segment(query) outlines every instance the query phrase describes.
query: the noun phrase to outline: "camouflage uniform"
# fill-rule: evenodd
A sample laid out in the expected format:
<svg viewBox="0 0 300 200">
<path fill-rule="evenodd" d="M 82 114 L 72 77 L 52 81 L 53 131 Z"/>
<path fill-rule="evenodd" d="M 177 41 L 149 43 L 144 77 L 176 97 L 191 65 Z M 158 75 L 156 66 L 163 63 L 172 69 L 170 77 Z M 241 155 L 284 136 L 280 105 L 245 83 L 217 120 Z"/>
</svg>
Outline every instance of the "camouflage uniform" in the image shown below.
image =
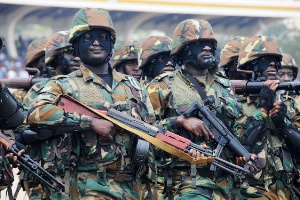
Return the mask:
<svg viewBox="0 0 300 200">
<path fill-rule="evenodd" d="M 134 41 L 130 40 L 126 40 L 126 41 L 117 42 L 115 46 L 115 50 L 114 55 L 112 59 L 112 67 L 118 71 L 120 70 L 118 69 L 123 62 L 130 60 L 137 60 L 138 52 L 138 48 L 139 48 L 138 44 Z"/>
<path fill-rule="evenodd" d="M 154 183 L 157 179 L 157 194 L 158 199 L 230 199 L 233 181 L 232 176 L 218 169 L 218 176 L 215 177 L 210 173 L 209 166 L 195 166 L 182 160 L 172 157 L 162 152 L 158 152 L 150 158 L 150 168 L 148 176 Z M 155 78 L 149 85 L 147 89 L 156 117 L 161 120 L 160 124 L 166 128 L 176 133 L 183 133 L 184 131 L 176 127 L 177 110 L 181 108 L 187 108 L 197 101 L 203 102 L 199 94 L 192 83 L 186 77 L 183 69 L 179 69 L 172 73 L 164 74 Z M 228 79 L 208 73 L 206 76 L 196 77 L 196 79 L 208 95 L 212 95 L 215 99 L 215 103 L 217 110 L 223 118 L 232 127 L 236 119 L 240 113 L 239 107 L 234 98 L 231 84 Z M 189 19 L 178 24 L 174 32 L 172 50 L 171 55 L 176 57 L 185 44 L 199 40 L 210 40 L 216 42 L 210 24 L 204 20 Z M 200 144 L 207 144 L 211 150 L 216 147 L 214 142 L 206 142 L 203 137 L 193 142 Z M 222 158 L 229 159 L 233 158 L 225 147 L 222 153 Z"/>
<path fill-rule="evenodd" d="M 42 167 L 59 178 L 59 179 L 63 179 L 66 172 L 63 168 L 64 164 L 62 164 L 63 160 L 62 155 L 65 156 L 67 155 L 60 152 L 64 151 L 68 151 L 69 141 L 64 141 L 65 136 L 63 133 L 60 137 L 56 137 L 52 139 L 46 140 L 34 145 L 34 144 L 29 147 L 31 151 L 31 157 L 35 160 L 41 163 Z M 54 34 L 48 38 L 47 43 L 45 47 L 45 62 L 47 65 L 56 59 L 56 56 L 64 51 L 68 48 L 72 46 L 68 41 L 69 35 L 69 31 L 61 31 Z M 31 189 L 29 195 L 31 200 L 47 198 L 56 199 L 63 199 L 65 195 L 64 191 L 58 194 L 46 188 L 42 188 L 41 184 Z M 50 80 L 46 80 L 38 83 L 32 86 L 32 87 L 28 92 L 24 99 L 24 107 L 26 112 L 28 112 L 33 103 L 37 100 L 37 96 L 49 81 Z M 69 160 L 66 157 L 65 160 Z M 59 167 L 61 170 L 57 170 Z"/>
<path fill-rule="evenodd" d="M 150 36 L 144 40 L 138 51 L 138 64 L 139 68 L 143 70 L 143 71 L 147 70 L 148 66 L 152 59 L 160 54 L 165 53 L 171 52 L 172 40 L 172 39 L 166 36 Z M 148 80 L 145 80 L 145 85 L 147 81 Z"/>
<path fill-rule="evenodd" d="M 284 184 L 291 184 L 290 179 L 294 169 L 293 160 L 285 141 L 282 135 L 273 123 L 270 117 L 259 110 L 259 97 L 247 97 L 245 96 L 240 99 L 243 106 L 243 110 L 247 118 L 251 119 L 244 128 L 250 129 L 255 126 L 254 121 L 265 121 L 265 124 L 255 143 L 252 147 L 252 152 L 259 156 L 262 161 L 264 166 L 261 170 L 257 172 L 251 177 L 247 177 L 246 184 L 242 184 L 240 194 L 242 195 L 235 198 L 252 199 L 295 199 L 296 197 L 291 192 L 290 188 Z M 277 56 L 281 61 L 282 54 L 276 41 L 269 37 L 265 36 L 257 36 L 244 41 L 239 54 L 239 68 L 243 70 L 248 63 L 264 55 L 270 55 Z M 247 136 L 247 131 L 240 131 L 241 135 L 239 136 L 244 140 Z M 246 119 L 240 118 L 241 121 L 246 121 Z"/>
<path fill-rule="evenodd" d="M 128 76 L 124 75 L 112 70 L 113 83 L 111 88 L 105 81 L 81 64 L 80 69 L 66 76 L 57 77 L 49 82 L 39 94 L 37 102 L 33 105 L 32 112 L 29 113 L 28 120 L 29 124 L 37 126 L 45 125 L 62 127 L 63 126 L 74 126 L 79 132 L 75 134 L 66 134 L 66 137 L 75 137 L 72 147 L 71 157 L 78 158 L 80 162 L 71 162 L 78 164 L 76 167 L 77 174 L 75 179 L 72 178 L 71 195 L 72 199 L 139 199 L 141 191 L 139 190 L 139 186 L 134 179 L 135 169 L 131 159 L 134 136 L 124 131 L 117 131 L 113 142 L 105 142 L 90 128 L 92 118 L 84 115 L 79 115 L 75 113 L 66 113 L 54 105 L 56 97 L 61 94 L 66 94 L 83 103 L 94 108 L 99 109 L 106 107 L 113 107 L 130 115 L 147 121 L 152 120 L 151 114 L 153 111 L 148 96 L 138 89 L 133 87 L 131 83 L 133 81 L 139 85 L 135 80 Z M 115 33 L 109 13 L 103 9 L 94 9 L 86 8 L 78 11 L 73 20 L 69 41 L 74 42 L 79 35 L 93 28 L 100 28 L 108 30 L 115 40 Z M 146 104 L 149 109 L 138 108 L 130 99 L 137 99 L 136 95 Z M 62 154 L 67 152 L 61 151 Z"/>
</svg>

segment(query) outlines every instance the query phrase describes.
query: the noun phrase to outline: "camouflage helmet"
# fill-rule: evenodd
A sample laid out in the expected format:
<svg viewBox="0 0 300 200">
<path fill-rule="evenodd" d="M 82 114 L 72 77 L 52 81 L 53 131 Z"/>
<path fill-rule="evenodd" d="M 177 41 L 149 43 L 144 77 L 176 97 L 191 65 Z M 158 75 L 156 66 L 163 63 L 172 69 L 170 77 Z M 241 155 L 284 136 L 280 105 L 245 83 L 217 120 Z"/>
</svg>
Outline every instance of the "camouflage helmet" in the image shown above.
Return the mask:
<svg viewBox="0 0 300 200">
<path fill-rule="evenodd" d="M 44 37 L 39 37 L 41 38 L 34 39 L 29 45 L 27 49 L 25 59 L 26 67 L 29 67 L 31 63 L 37 59 L 45 53 L 45 48 L 48 38 Z"/>
<path fill-rule="evenodd" d="M 279 57 L 281 61 L 282 55 L 280 48 L 278 44 L 275 40 L 270 37 L 266 36 L 256 36 L 250 38 L 243 42 L 243 43 L 240 50 L 238 60 L 238 67 L 241 68 L 251 61 L 256 59 L 264 55 L 271 55 Z"/>
<path fill-rule="evenodd" d="M 80 9 L 75 15 L 72 21 L 70 33 L 69 38 L 69 42 L 73 44 L 74 42 L 80 35 L 89 30 L 100 28 L 106 30 L 111 33 L 113 43 L 115 43 L 116 39 L 116 33 L 113 27 L 113 23 L 110 15 L 109 12 L 104 9 L 100 8 L 83 8 L 85 9 Z"/>
<path fill-rule="evenodd" d="M 221 68 L 227 65 L 233 61 L 233 60 L 238 59 L 239 54 L 240 50 L 240 46 L 241 47 L 243 42 L 249 38 L 247 37 L 241 36 L 238 36 L 234 37 L 229 39 L 229 40 L 224 46 L 221 51 L 220 56 L 220 66 Z"/>
<path fill-rule="evenodd" d="M 138 45 L 135 41 L 129 40 L 125 40 L 127 41 L 123 41 L 116 43 L 115 48 L 115 50 L 112 63 L 112 67 L 114 68 L 118 67 L 116 66 L 127 60 L 131 60 L 136 59 L 137 61 L 138 55 Z"/>
<path fill-rule="evenodd" d="M 289 54 L 285 53 L 282 53 L 283 58 L 282 56 L 281 67 L 283 68 L 287 68 L 298 69 L 297 66 L 297 65 L 294 58 Z"/>
<path fill-rule="evenodd" d="M 173 41 L 171 54 L 172 56 L 176 56 L 186 44 L 197 41 L 198 40 L 210 40 L 214 42 L 215 43 L 217 43 L 217 40 L 216 40 L 211 26 L 208 21 L 199 19 L 188 19 L 179 23 L 176 27 L 173 34 Z"/>
<path fill-rule="evenodd" d="M 295 60 L 291 55 L 286 53 L 282 53 L 283 57 L 282 58 L 281 64 L 281 68 L 289 68 L 293 70 L 294 75 L 293 76 L 295 80 L 298 74 L 298 68 Z"/>
<path fill-rule="evenodd" d="M 147 38 L 146 38 L 142 44 L 141 45 L 138 51 L 138 62 L 139 68 L 143 68 L 145 65 L 149 63 L 152 58 L 161 53 L 170 52 L 171 52 L 172 46 L 171 48 L 172 43 L 172 39 L 166 36 L 151 36 Z"/>
<path fill-rule="evenodd" d="M 69 31 L 61 31 L 54 34 L 48 38 L 48 41 L 46 45 L 45 54 L 45 64 L 48 65 L 50 64 L 57 54 L 62 53 L 65 48 L 73 46 L 68 42 L 69 35 Z"/>
</svg>

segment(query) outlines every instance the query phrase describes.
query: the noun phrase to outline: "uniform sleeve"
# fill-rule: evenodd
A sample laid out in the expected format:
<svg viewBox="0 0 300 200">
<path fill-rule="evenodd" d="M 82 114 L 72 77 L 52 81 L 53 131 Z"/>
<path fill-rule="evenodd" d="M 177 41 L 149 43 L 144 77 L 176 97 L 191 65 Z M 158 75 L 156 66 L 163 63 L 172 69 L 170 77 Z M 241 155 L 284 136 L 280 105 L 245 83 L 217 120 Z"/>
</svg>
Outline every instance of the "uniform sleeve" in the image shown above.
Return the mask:
<svg viewBox="0 0 300 200">
<path fill-rule="evenodd" d="M 27 120 L 29 125 L 34 126 L 58 126 L 56 127 L 63 126 L 71 126 L 77 127 L 81 130 L 90 130 L 90 126 L 92 119 L 91 117 L 75 114 L 77 113 L 68 113 L 61 109 L 55 105 L 56 99 L 59 95 L 63 94 L 67 95 L 72 96 L 74 95 L 74 91 L 72 85 L 67 78 L 60 80 L 52 80 L 48 82 L 45 86 L 38 94 L 37 99 L 33 104 L 28 113 Z"/>
<path fill-rule="evenodd" d="M 171 93 L 167 85 L 163 82 L 152 82 L 147 88 L 147 92 L 149 96 L 150 101 L 153 108 L 154 112 L 157 122 L 157 124 L 161 125 L 167 129 L 168 130 L 175 132 L 177 131 L 176 127 L 176 123 L 177 117 L 165 117 L 169 114 L 167 112 L 171 109 L 167 109 Z"/>
</svg>

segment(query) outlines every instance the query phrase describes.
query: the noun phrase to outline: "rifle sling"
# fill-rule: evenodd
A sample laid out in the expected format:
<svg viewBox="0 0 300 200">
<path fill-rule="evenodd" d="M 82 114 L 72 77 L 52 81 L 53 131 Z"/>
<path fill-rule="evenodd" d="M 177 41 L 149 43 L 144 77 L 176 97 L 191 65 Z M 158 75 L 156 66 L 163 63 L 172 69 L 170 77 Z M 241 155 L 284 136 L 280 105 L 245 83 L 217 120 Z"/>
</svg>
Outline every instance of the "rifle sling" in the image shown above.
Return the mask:
<svg viewBox="0 0 300 200">
<path fill-rule="evenodd" d="M 206 101 L 210 99 L 208 97 L 206 93 L 206 92 L 193 75 L 188 72 L 189 71 L 183 70 L 183 73 L 188 80 L 195 86 L 195 88 L 200 96 L 202 100 L 204 105 L 208 105 L 206 104 L 208 103 L 210 107 L 214 107 L 215 109 L 214 102 L 210 101 Z M 222 116 L 221 116 L 219 112 L 216 112 L 216 117 L 220 119 L 226 126 L 230 131 L 231 129 L 227 121 L 224 120 Z"/>
<path fill-rule="evenodd" d="M 195 88 L 201 97 L 201 98 L 204 103 L 207 98 L 208 100 L 208 96 L 207 96 L 205 91 L 201 85 L 199 83 L 194 76 L 187 71 L 185 70 L 183 70 L 183 73 L 188 80 L 195 86 Z"/>
<path fill-rule="evenodd" d="M 97 116 L 103 118 L 124 129 L 140 137 L 159 148 L 171 154 L 180 158 L 188 161 L 193 164 L 199 164 L 201 165 L 212 162 L 216 159 L 213 157 L 201 157 L 197 159 L 190 156 L 189 154 L 182 151 L 158 139 L 139 130 L 130 127 L 125 124 L 106 115 L 98 110 L 82 104 L 74 99 L 68 96 L 64 95 L 61 95 L 57 97 L 58 106 L 62 108 L 67 112 L 77 112 L 77 114 L 84 114 L 82 113 L 78 113 L 76 109 L 76 111 L 73 109 L 77 106 L 78 107 L 85 108 L 85 114 L 89 111 L 91 115 L 95 115 L 93 117 Z"/>
</svg>

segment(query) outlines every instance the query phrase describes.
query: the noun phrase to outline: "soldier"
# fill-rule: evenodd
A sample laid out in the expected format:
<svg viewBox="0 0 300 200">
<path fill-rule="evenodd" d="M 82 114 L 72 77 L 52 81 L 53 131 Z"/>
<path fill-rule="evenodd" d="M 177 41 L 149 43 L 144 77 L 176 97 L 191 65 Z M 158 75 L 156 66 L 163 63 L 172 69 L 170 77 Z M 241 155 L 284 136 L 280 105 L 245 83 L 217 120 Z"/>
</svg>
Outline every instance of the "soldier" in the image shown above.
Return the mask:
<svg viewBox="0 0 300 200">
<path fill-rule="evenodd" d="M 232 127 L 240 113 L 239 107 L 234 98 L 232 88 L 229 80 L 208 72 L 211 69 L 215 69 L 218 63 L 214 57 L 217 43 L 211 26 L 206 20 L 189 19 L 179 23 L 174 31 L 171 56 L 174 56 L 178 64 L 183 66 L 172 74 L 167 75 L 148 87 L 148 93 L 157 117 L 165 128 L 190 139 L 197 144 L 206 144 L 211 151 L 216 147 L 210 129 L 198 118 L 191 116 L 184 116 L 180 114 L 195 102 L 199 101 L 203 103 L 203 101 L 214 102 L 217 112 L 222 116 L 222 120 L 228 122 L 229 127 Z M 217 170 L 217 174 L 210 171 L 209 166 L 196 166 L 163 153 L 157 152 L 154 158 L 151 158 L 149 176 L 152 180 L 156 190 L 158 199 L 230 199 L 233 181 L 232 176 L 223 171 Z M 222 153 L 222 158 L 229 159 L 233 157 L 225 147 Z M 158 83 L 164 85 L 163 89 L 157 90 L 161 87 L 156 87 Z"/>
<path fill-rule="evenodd" d="M 219 67 L 224 69 L 225 76 L 231 80 L 241 80 L 245 79 L 244 74 L 240 73 L 237 68 L 238 62 L 238 57 L 241 45 L 248 37 L 241 36 L 238 36 L 234 37 L 229 39 L 229 40 L 224 46 L 221 51 Z"/>
<path fill-rule="evenodd" d="M 112 50 L 116 39 L 116 35 L 110 15 L 106 10 L 97 8 L 85 8 L 78 11 L 75 15 L 72 22 L 69 41 L 74 46 L 74 50 L 79 57 L 82 63 L 79 70 L 73 72 L 67 76 L 59 76 L 50 81 L 39 94 L 38 99 L 34 104 L 28 115 L 28 123 L 33 126 L 48 126 L 56 130 L 63 128 L 69 128 L 68 133 L 73 133 L 79 145 L 72 143 L 71 161 L 73 156 L 80 159 L 78 163 L 70 161 L 71 167 L 75 167 L 71 164 L 79 164 L 76 168 L 77 174 L 74 180 L 74 174 L 70 174 L 72 180 L 71 195 L 73 199 L 98 199 L 139 199 L 141 195 L 140 187 L 134 179 L 135 175 L 134 166 L 131 160 L 134 136 L 125 131 L 118 129 L 109 121 L 88 116 L 65 112 L 56 106 L 55 102 L 57 97 L 62 94 L 68 95 L 77 100 L 85 104 L 94 108 L 113 107 L 130 115 L 144 120 L 150 123 L 153 119 L 153 110 L 146 94 L 140 88 L 140 84 L 132 77 L 117 72 L 110 68 L 109 61 L 112 55 Z M 71 137 L 72 134 L 68 134 L 67 137 Z M 55 130 L 53 134 L 58 134 Z"/>
<path fill-rule="evenodd" d="M 283 55 L 281 63 L 281 69 L 278 70 L 277 75 L 277 79 L 281 81 L 288 82 L 294 81 L 297 77 L 298 72 L 298 68 L 294 58 L 290 55 L 285 53 L 281 54 Z"/>
<path fill-rule="evenodd" d="M 45 46 L 47 42 L 47 38 L 45 37 L 41 37 L 32 41 L 27 48 L 25 59 L 26 69 L 28 72 L 30 76 L 39 77 L 52 77 L 47 74 L 51 73 L 52 74 L 51 70 L 45 65 Z M 23 104 L 24 98 L 28 91 L 23 89 L 17 89 L 13 94 L 19 102 Z"/>
<path fill-rule="evenodd" d="M 139 69 L 137 59 L 138 55 L 138 45 L 135 41 L 129 40 L 125 41 L 119 42 L 116 45 L 116 46 L 113 58 L 112 66 L 115 70 L 124 74 L 133 76 L 135 79 L 140 80 L 142 73 L 143 72 Z"/>
<path fill-rule="evenodd" d="M 48 38 L 47 43 L 45 47 L 45 65 L 52 67 L 55 71 L 56 75 L 66 75 L 71 72 L 77 70 L 79 67 L 79 57 L 73 57 L 73 50 L 72 45 L 68 41 L 69 35 L 69 31 L 61 31 L 54 34 Z M 37 161 L 41 161 L 41 165 L 48 171 L 56 176 L 60 176 L 60 179 L 64 177 L 66 173 L 70 173 L 63 170 L 62 151 L 64 150 L 68 150 L 67 146 L 69 146 L 68 141 L 64 141 L 64 136 L 62 133 L 62 136 L 47 140 L 34 144 L 30 144 L 27 148 L 30 152 L 32 158 Z M 44 187 L 43 192 L 42 191 L 41 184 L 35 180 L 30 180 L 29 178 L 28 182 L 25 182 L 25 188 L 31 200 L 38 199 L 50 199 L 50 197 L 53 199 L 59 199 L 64 198 L 64 193 L 57 194 Z M 39 93 L 50 80 L 46 80 L 38 83 L 33 86 L 28 92 L 24 99 L 24 104 L 25 112 L 27 112 L 33 103 L 36 99 Z M 29 136 L 23 131 L 29 128 L 25 127 L 19 138 L 23 138 L 23 142 Z M 38 128 L 36 131 L 40 131 Z"/>
<path fill-rule="evenodd" d="M 175 70 L 175 63 L 171 57 L 170 55 L 172 42 L 171 38 L 170 38 L 166 36 L 151 36 L 147 38 L 146 38 L 139 49 L 138 58 L 139 68 L 142 69 L 143 73 L 143 79 L 146 79 L 147 82 L 149 82 L 156 77 L 166 72 L 171 72 Z"/>
<path fill-rule="evenodd" d="M 266 36 L 258 36 L 247 39 L 241 46 L 238 61 L 239 61 L 238 68 L 242 70 L 249 70 L 253 72 L 253 75 L 247 75 L 249 80 L 256 81 L 267 80 L 258 96 L 245 96 L 241 101 L 245 115 L 248 117 L 245 128 L 240 137 L 244 140 L 250 151 L 260 156 L 262 161 L 261 170 L 257 171 L 251 176 L 247 177 L 242 183 L 240 192 L 236 198 L 241 199 L 295 199 L 295 192 L 291 190 L 293 182 L 295 179 L 293 160 L 294 158 L 291 153 L 291 146 L 287 146 L 287 143 L 283 136 L 286 131 L 290 131 L 290 127 L 286 125 L 284 120 L 286 112 L 286 106 L 279 102 L 274 102 L 275 96 L 275 91 L 278 85 L 279 81 L 275 80 L 276 76 L 276 72 L 280 69 L 280 64 L 282 56 L 279 46 L 275 40 Z M 253 142 L 248 143 L 250 136 L 254 138 Z"/>
</svg>

